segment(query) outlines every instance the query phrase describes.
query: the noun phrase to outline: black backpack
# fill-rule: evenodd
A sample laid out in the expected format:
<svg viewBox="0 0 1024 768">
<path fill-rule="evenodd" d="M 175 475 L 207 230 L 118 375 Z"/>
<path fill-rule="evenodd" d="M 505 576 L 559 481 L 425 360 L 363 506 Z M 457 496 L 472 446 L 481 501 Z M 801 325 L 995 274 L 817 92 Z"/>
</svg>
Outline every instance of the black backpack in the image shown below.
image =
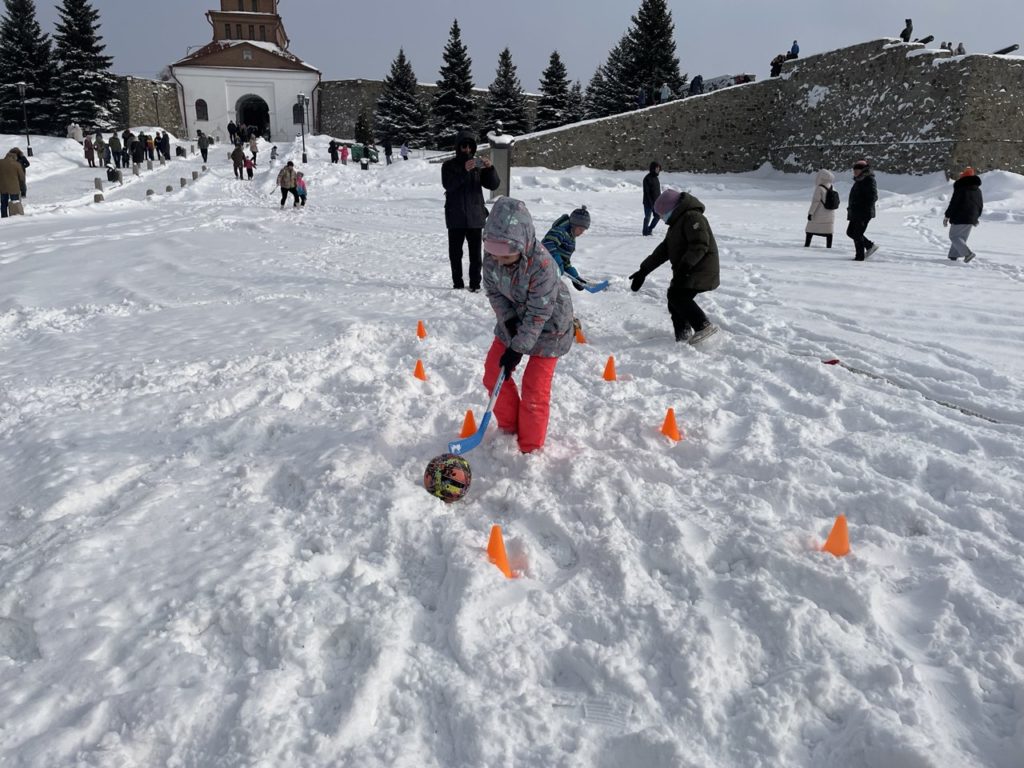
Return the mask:
<svg viewBox="0 0 1024 768">
<path fill-rule="evenodd" d="M 824 208 L 828 210 L 837 210 L 840 206 L 841 202 L 839 194 L 835 189 L 827 186 L 823 201 Z"/>
</svg>

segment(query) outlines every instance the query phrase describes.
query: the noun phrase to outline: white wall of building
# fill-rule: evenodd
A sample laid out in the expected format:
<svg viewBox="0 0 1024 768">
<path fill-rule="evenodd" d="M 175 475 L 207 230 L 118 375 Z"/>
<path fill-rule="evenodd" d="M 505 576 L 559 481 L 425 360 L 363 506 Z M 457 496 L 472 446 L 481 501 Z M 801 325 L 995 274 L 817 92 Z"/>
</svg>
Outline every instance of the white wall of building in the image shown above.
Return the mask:
<svg viewBox="0 0 1024 768">
<path fill-rule="evenodd" d="M 271 134 L 274 141 L 289 141 L 299 134 L 301 126 L 293 122 L 293 109 L 299 92 L 311 97 L 320 77 L 314 72 L 213 67 L 187 67 L 172 68 L 173 75 L 181 85 L 182 113 L 185 117 L 189 136 L 195 136 L 198 129 L 214 137 L 219 141 L 228 141 L 227 123 L 237 121 L 236 106 L 241 98 L 253 94 L 263 99 L 269 108 Z M 196 103 L 200 98 L 207 102 L 209 120 L 197 121 Z M 314 113 L 311 107 L 308 114 L 312 118 Z"/>
</svg>

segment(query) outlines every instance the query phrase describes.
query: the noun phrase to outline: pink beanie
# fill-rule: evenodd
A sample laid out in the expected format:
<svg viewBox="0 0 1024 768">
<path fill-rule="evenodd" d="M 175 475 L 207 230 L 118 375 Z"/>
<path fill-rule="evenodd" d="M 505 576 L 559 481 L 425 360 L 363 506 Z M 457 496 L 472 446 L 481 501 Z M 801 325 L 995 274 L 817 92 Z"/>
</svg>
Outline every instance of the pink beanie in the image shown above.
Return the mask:
<svg viewBox="0 0 1024 768">
<path fill-rule="evenodd" d="M 681 194 L 677 189 L 666 188 L 655 201 L 653 207 L 654 211 L 663 219 L 672 212 L 680 200 Z"/>
</svg>

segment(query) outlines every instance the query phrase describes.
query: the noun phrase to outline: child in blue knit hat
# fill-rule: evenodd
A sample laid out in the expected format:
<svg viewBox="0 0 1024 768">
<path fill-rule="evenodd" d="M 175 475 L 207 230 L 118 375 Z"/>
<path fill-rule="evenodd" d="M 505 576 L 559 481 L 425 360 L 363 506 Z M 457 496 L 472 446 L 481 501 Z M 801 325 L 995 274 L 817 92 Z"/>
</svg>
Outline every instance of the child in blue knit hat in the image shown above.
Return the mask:
<svg viewBox="0 0 1024 768">
<path fill-rule="evenodd" d="M 560 274 L 566 273 L 570 275 L 573 286 L 578 290 L 582 291 L 587 282 L 581 278 L 576 268 L 571 265 L 571 259 L 576 247 L 576 238 L 583 235 L 589 227 L 591 222 L 590 215 L 585 205 L 569 214 L 564 214 L 555 221 L 550 229 L 543 239 L 542 244 L 554 259 Z"/>
</svg>

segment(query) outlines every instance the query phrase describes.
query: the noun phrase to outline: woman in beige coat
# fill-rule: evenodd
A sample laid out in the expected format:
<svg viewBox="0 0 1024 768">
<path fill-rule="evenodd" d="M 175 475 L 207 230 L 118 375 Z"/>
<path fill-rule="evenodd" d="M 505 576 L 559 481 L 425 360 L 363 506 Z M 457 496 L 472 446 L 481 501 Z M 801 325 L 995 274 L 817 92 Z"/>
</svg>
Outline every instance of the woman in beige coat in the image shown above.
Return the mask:
<svg viewBox="0 0 1024 768">
<path fill-rule="evenodd" d="M 808 212 L 805 230 L 805 247 L 809 247 L 814 235 L 826 237 L 826 248 L 831 248 L 834 228 L 835 211 L 825 208 L 825 193 L 831 188 L 834 181 L 834 174 L 830 171 L 822 169 L 817 174 L 811 204 Z"/>
</svg>

